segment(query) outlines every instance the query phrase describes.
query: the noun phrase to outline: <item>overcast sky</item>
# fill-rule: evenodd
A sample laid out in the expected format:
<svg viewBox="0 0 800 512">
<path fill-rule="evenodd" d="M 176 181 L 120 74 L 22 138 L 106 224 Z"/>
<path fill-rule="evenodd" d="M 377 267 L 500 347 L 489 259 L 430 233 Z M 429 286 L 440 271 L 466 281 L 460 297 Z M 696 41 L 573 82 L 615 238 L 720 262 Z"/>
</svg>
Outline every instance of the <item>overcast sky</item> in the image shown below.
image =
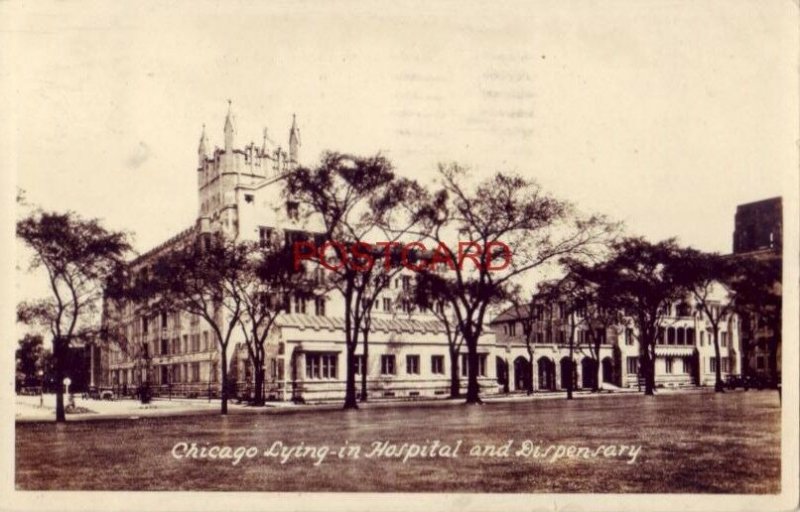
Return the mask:
<svg viewBox="0 0 800 512">
<path fill-rule="evenodd" d="M 385 152 L 402 174 L 424 178 L 434 172 L 437 162 L 454 160 L 480 171 L 514 170 L 537 180 L 548 190 L 588 211 L 598 211 L 625 222 L 630 232 L 658 240 L 671 236 L 704 250 L 729 252 L 736 204 L 796 192 L 798 122 L 796 13 L 791 2 L 583 2 L 502 3 L 386 3 L 368 10 L 364 4 L 294 2 L 285 4 L 171 3 L 28 4 L 3 22 L 5 40 L 11 42 L 4 79 L 14 79 L 17 177 L 30 202 L 54 210 L 72 209 L 87 217 L 102 217 L 108 227 L 133 231 L 137 249 L 145 250 L 193 223 L 197 213 L 196 149 L 203 122 L 212 145 L 222 145 L 222 127 L 229 98 L 237 120 L 237 143 L 259 142 L 265 125 L 271 138 L 286 143 L 292 114 L 296 112 L 302 136 L 301 161 L 311 165 L 325 148 L 360 153 Z"/>
</svg>

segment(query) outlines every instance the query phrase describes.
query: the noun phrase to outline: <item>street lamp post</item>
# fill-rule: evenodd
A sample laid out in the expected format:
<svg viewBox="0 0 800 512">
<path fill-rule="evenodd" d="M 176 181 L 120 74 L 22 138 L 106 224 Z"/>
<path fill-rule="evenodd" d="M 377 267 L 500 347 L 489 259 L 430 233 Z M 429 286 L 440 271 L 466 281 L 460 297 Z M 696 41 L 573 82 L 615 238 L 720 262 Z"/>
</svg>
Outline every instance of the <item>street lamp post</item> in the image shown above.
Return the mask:
<svg viewBox="0 0 800 512">
<path fill-rule="evenodd" d="M 44 376 L 44 372 L 41 368 L 38 372 L 38 374 L 40 378 L 40 408 L 43 408 L 43 398 Z"/>
</svg>

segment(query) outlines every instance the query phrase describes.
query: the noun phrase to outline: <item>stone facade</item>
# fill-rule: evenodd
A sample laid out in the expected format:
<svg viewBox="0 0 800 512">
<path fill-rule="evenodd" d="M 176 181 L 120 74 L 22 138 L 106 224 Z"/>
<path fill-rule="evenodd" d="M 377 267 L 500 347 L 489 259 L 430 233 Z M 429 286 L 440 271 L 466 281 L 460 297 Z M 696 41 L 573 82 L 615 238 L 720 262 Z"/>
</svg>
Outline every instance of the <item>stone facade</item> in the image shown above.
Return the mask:
<svg viewBox="0 0 800 512">
<path fill-rule="evenodd" d="M 302 223 L 292 202 L 281 197 L 282 179 L 298 165 L 300 131 L 294 118 L 289 133 L 288 152 L 271 141 L 265 129 L 262 146 L 250 144 L 240 149 L 234 147 L 236 130 L 233 115 L 229 110 L 224 123 L 224 147 L 211 150 L 204 127 L 198 149 L 198 218 L 196 224 L 129 263 L 136 273 L 151 264 L 161 254 L 189 242 L 202 233 L 222 233 L 231 239 L 257 241 L 281 237 L 289 241 L 294 234 L 321 231 L 314 221 Z M 106 307 L 105 321 L 124 329 L 126 345 L 109 345 L 104 351 L 103 384 L 130 393 L 142 382 L 149 382 L 158 395 L 217 396 L 220 388 L 219 350 L 209 327 L 201 319 L 184 314 L 143 317 L 137 304 L 128 303 L 118 312 Z M 323 300 L 305 300 L 290 296 L 287 311 L 279 317 L 267 343 L 265 392 L 268 398 L 279 400 L 316 401 L 339 399 L 344 395 L 346 362 L 343 323 L 344 307 L 338 292 L 332 292 Z M 450 363 L 446 335 L 434 316 L 413 311 L 399 299 L 411 283 L 410 276 L 399 275 L 376 301 L 367 365 L 369 392 L 377 397 L 396 398 L 446 395 L 449 391 Z M 252 387 L 252 376 L 242 338 L 233 338 L 230 344 L 230 373 L 236 393 L 245 397 Z M 481 383 L 485 394 L 498 391 L 491 355 L 495 340 L 489 333 L 480 341 Z M 361 345 L 356 355 L 363 355 Z"/>
<path fill-rule="evenodd" d="M 612 326 L 600 335 L 600 350 L 596 354 L 580 314 L 562 312 L 560 304 L 545 304 L 534 321 L 530 345 L 533 352 L 531 359 L 517 310 L 510 307 L 491 323 L 497 340 L 497 366 L 507 373 L 510 390 L 527 390 L 527 379 L 532 379 L 534 391 L 566 389 L 568 382 L 570 325 L 576 325 L 573 346 L 574 389 L 592 389 L 596 381 L 606 389 L 639 387 L 639 348 L 636 329 L 630 324 Z M 712 330 L 708 321 L 694 307 L 691 296 L 682 301 L 672 305 L 662 321 L 656 346 L 655 379 L 657 387 L 705 386 L 714 384 L 716 364 Z M 721 371 L 724 380 L 728 375 L 739 373 L 741 350 L 738 321 L 736 315 L 729 315 L 719 328 Z M 709 297 L 721 304 L 727 300 L 727 291 L 723 285 L 716 282 Z"/>
</svg>

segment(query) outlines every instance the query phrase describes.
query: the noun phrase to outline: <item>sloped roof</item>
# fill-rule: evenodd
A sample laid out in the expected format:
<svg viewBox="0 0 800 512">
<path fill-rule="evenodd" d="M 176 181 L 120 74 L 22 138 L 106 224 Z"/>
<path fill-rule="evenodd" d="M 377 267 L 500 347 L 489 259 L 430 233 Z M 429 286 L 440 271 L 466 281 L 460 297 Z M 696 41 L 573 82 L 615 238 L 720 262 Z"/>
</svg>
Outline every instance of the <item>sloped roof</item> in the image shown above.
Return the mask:
<svg viewBox="0 0 800 512">
<path fill-rule="evenodd" d="M 372 331 L 423 333 L 438 333 L 445 332 L 441 323 L 437 320 L 421 320 L 406 318 L 381 318 L 373 317 L 371 327 Z M 344 317 L 329 317 L 304 314 L 283 314 L 276 319 L 276 324 L 281 327 L 291 327 L 303 329 L 324 330 L 343 330 L 345 326 Z"/>
<path fill-rule="evenodd" d="M 526 307 L 522 306 L 510 306 L 494 318 L 489 322 L 490 325 L 502 322 L 507 321 L 518 319 L 527 315 Z"/>
</svg>

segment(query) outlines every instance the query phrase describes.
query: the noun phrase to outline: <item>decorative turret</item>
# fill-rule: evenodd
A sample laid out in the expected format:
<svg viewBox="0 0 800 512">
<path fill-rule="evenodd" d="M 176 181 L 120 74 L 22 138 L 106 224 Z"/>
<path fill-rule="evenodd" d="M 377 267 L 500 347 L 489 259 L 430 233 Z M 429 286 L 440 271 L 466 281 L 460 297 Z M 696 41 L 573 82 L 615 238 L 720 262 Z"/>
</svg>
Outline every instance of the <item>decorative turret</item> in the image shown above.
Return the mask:
<svg viewBox="0 0 800 512">
<path fill-rule="evenodd" d="M 233 123 L 232 115 L 231 110 L 231 100 L 228 100 L 229 107 L 227 115 L 225 120 L 224 133 L 224 137 L 225 145 L 224 147 L 226 154 L 230 155 L 233 150 L 233 146 L 235 129 Z"/>
<path fill-rule="evenodd" d="M 293 113 L 293 119 L 289 137 L 289 160 L 291 164 L 296 164 L 298 160 L 298 150 L 300 143 L 300 138 L 299 129 L 296 124 L 296 117 Z"/>
<path fill-rule="evenodd" d="M 207 157 L 208 140 L 207 139 L 205 129 L 205 124 L 203 124 L 202 131 L 200 138 L 198 149 L 198 159 L 199 167 L 202 167 Z"/>
<path fill-rule="evenodd" d="M 263 138 L 262 143 L 261 152 L 262 156 L 267 154 L 267 143 L 269 140 L 268 135 L 268 131 L 266 127 L 264 127 L 263 132 Z"/>
</svg>

